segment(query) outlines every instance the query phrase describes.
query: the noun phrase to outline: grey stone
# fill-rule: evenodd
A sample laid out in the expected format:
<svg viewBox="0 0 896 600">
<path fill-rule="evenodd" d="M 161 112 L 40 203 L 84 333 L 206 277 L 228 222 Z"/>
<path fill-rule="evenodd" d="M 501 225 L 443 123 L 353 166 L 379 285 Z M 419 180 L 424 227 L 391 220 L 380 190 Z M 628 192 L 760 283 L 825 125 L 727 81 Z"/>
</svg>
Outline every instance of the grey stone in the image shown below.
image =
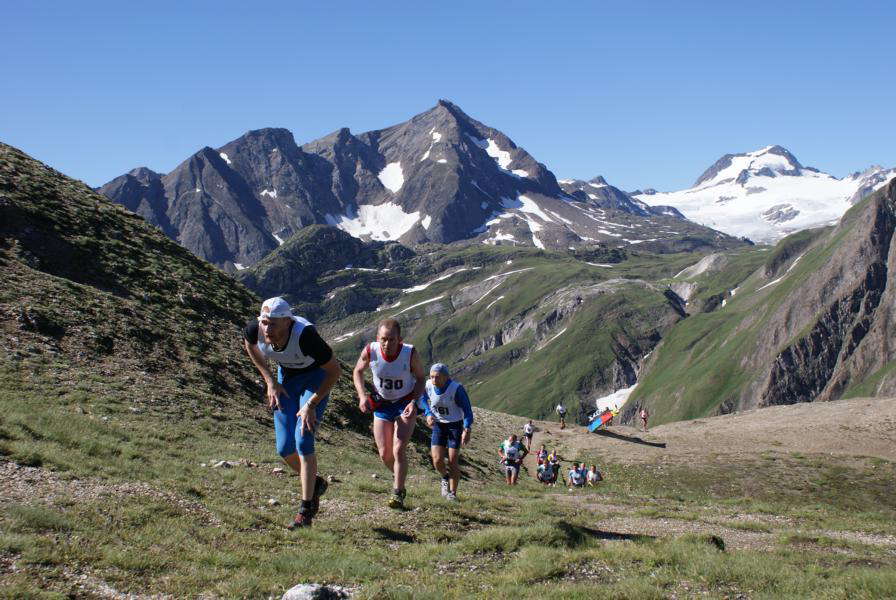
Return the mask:
<svg viewBox="0 0 896 600">
<path fill-rule="evenodd" d="M 337 586 L 314 584 L 299 584 L 288 590 L 283 595 L 281 600 L 339 600 L 351 598 L 351 594 L 344 588 Z"/>
</svg>

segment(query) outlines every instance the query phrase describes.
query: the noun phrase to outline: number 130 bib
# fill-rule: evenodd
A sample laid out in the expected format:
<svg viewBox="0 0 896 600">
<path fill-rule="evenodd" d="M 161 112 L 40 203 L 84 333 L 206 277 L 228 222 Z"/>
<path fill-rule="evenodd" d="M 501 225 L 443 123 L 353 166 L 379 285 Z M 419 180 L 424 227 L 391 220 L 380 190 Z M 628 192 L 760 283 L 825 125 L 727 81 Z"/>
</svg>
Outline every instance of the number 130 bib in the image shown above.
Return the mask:
<svg viewBox="0 0 896 600">
<path fill-rule="evenodd" d="M 370 365 L 373 376 L 373 386 L 382 398 L 388 400 L 398 400 L 411 392 L 416 381 L 410 369 L 411 354 L 414 346 L 404 343 L 398 355 L 393 361 L 387 361 L 378 341 L 369 343 Z"/>
</svg>

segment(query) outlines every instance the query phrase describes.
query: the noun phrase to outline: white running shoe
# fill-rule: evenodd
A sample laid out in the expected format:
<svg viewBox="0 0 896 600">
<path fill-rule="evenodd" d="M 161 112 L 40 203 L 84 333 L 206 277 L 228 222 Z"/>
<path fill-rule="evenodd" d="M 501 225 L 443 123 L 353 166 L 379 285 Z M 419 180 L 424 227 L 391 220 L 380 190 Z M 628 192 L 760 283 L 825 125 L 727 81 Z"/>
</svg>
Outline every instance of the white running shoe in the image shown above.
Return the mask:
<svg viewBox="0 0 896 600">
<path fill-rule="evenodd" d="M 449 491 L 445 496 L 448 501 L 454 502 L 458 501 L 455 493 Z"/>
<path fill-rule="evenodd" d="M 442 478 L 440 488 L 441 486 L 441 496 L 446 498 L 449 494 L 449 481 L 445 479 L 443 479 Z"/>
</svg>

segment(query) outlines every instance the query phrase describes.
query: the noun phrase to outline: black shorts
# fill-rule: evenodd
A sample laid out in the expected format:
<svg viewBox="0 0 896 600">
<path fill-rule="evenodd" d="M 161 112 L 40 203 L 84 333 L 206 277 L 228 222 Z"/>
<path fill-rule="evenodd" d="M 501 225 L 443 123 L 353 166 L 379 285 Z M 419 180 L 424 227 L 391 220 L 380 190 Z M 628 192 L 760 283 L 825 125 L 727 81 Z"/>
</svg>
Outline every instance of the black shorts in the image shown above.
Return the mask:
<svg viewBox="0 0 896 600">
<path fill-rule="evenodd" d="M 458 421 L 446 423 L 435 421 L 433 425 L 431 440 L 431 446 L 441 446 L 455 449 L 460 447 L 461 443 L 461 438 L 464 430 L 463 421 Z"/>
</svg>

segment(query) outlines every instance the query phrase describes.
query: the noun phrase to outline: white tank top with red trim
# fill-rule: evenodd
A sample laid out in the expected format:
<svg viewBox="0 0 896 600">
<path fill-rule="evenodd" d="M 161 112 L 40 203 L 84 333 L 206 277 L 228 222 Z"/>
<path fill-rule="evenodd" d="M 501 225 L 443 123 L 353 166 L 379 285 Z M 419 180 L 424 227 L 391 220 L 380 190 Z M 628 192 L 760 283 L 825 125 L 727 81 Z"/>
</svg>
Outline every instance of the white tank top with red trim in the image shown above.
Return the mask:
<svg viewBox="0 0 896 600">
<path fill-rule="evenodd" d="M 379 342 L 371 342 L 368 347 L 370 356 L 370 365 L 373 376 L 373 385 L 379 395 L 385 400 L 397 400 L 411 393 L 414 387 L 416 380 L 411 371 L 410 363 L 413 346 L 409 344 L 403 344 L 398 356 L 393 361 L 387 361 L 381 348 Z"/>
</svg>

